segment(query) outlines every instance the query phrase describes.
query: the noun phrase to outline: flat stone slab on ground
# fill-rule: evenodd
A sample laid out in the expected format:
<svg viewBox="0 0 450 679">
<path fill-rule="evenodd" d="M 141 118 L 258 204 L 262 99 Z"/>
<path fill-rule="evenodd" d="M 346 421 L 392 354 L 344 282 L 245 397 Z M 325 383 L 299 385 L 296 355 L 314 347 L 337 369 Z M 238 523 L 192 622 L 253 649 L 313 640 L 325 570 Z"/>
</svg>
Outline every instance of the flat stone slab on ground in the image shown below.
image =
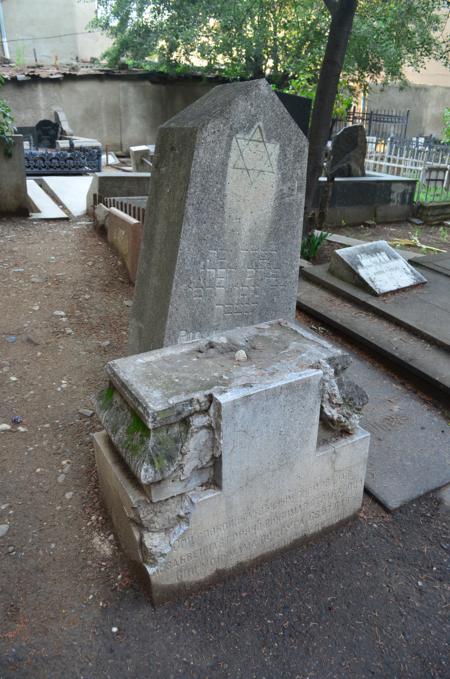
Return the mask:
<svg viewBox="0 0 450 679">
<path fill-rule="evenodd" d="M 375 295 L 381 295 L 426 283 L 426 278 L 411 266 L 385 241 L 376 241 L 337 250 L 332 253 L 328 271 L 339 279 L 347 282 Z"/>
<path fill-rule="evenodd" d="M 357 409 L 352 408 L 351 428 L 348 407 L 340 395 L 345 384 L 358 390 L 341 375 L 349 365 L 347 355 L 293 323 L 273 322 L 226 332 L 206 339 L 113 361 L 107 368 L 112 385 L 99 396 L 97 410 L 109 436 L 97 436 L 95 446 L 100 485 L 122 543 L 130 557 L 143 563 L 156 603 L 213 580 L 242 565 L 255 561 L 354 515 L 361 504 L 369 435 L 358 427 Z M 245 352 L 248 360 L 238 361 L 239 352 Z M 325 424 L 333 420 L 334 430 Z"/>
<path fill-rule="evenodd" d="M 410 262 L 415 266 L 420 266 L 437 272 L 450 277 L 450 252 L 446 252 L 448 253 L 434 254 L 416 257 Z"/>
<path fill-rule="evenodd" d="M 365 486 L 383 505 L 392 510 L 424 494 L 450 483 L 450 427 L 444 414 L 437 414 L 435 408 L 400 384 L 394 376 L 353 355 L 353 361 L 347 373 L 370 394 L 370 404 L 361 420 L 362 426 L 371 433 L 369 456 Z"/>
<path fill-rule="evenodd" d="M 342 298 L 350 299 L 359 307 L 373 312 L 405 327 L 412 332 L 446 348 L 450 350 L 450 282 L 449 277 L 427 269 L 427 284 L 418 286 L 383 297 L 377 297 L 333 276 L 328 270 L 328 264 L 304 268 L 302 274 L 305 279 L 327 288 Z"/>
<path fill-rule="evenodd" d="M 69 211 L 74 216 L 80 216 L 86 213 L 86 199 L 92 180 L 92 176 L 47 176 L 42 178 L 43 182 L 50 190 Z"/>
<path fill-rule="evenodd" d="M 379 316 L 369 309 L 364 309 L 340 294 L 308 281 L 304 273 L 299 285 L 298 306 L 307 313 L 334 327 L 344 334 L 361 343 L 397 364 L 407 372 L 429 382 L 432 386 L 449 395 L 450 395 L 450 364 L 448 350 L 412 333 L 407 329 L 390 320 Z"/>
<path fill-rule="evenodd" d="M 30 217 L 34 219 L 68 219 L 68 215 L 58 207 L 58 206 L 54 201 L 39 185 L 35 180 L 29 179 L 26 182 L 28 195 L 31 201 L 38 211 L 36 212 L 31 212 Z"/>
</svg>

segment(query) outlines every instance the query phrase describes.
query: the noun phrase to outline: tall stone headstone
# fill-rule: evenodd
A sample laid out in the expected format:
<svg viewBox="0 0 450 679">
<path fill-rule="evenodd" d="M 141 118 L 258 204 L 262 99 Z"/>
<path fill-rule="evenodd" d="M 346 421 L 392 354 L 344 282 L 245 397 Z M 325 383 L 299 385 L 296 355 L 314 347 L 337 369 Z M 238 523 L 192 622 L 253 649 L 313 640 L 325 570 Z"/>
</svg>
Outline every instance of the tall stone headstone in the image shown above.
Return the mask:
<svg viewBox="0 0 450 679">
<path fill-rule="evenodd" d="M 273 319 L 294 317 L 304 197 L 307 144 L 305 137 L 265 80 L 220 85 L 163 125 L 158 133 L 144 233 L 130 328 L 130 353 L 138 353 L 203 337 L 211 333 Z"/>
</svg>

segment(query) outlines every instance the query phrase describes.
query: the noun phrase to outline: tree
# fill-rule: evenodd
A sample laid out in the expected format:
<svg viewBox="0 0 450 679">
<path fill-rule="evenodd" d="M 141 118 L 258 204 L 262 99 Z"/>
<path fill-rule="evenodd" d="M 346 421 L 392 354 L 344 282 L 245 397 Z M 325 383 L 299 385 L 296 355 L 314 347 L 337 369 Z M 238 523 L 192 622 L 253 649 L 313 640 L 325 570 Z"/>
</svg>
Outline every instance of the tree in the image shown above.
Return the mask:
<svg viewBox="0 0 450 679">
<path fill-rule="evenodd" d="M 300 93 L 314 94 L 318 79 L 330 28 L 330 15 L 324 0 L 98 0 L 98 17 L 93 24 L 113 37 L 113 46 L 106 55 L 112 65 L 124 60 L 131 64 L 155 67 L 174 72 L 193 69 L 219 73 L 229 77 L 266 77 L 280 87 L 291 87 Z M 410 66 L 420 69 L 429 57 L 448 62 L 449 47 L 441 33 L 446 17 L 441 11 L 442 0 L 359 0 L 341 77 L 344 89 L 366 90 L 370 83 L 385 80 L 392 82 L 403 81 L 403 67 Z"/>
<path fill-rule="evenodd" d="M 322 172 L 325 148 L 330 134 L 333 110 L 338 90 L 339 81 L 343 67 L 354 18 L 359 0 L 323 0 L 331 15 L 331 21 L 328 39 L 319 77 L 311 118 L 309 134 L 309 147 L 305 204 L 305 212 L 306 220 L 304 230 L 305 235 L 315 227 L 309 217 L 311 210 L 315 203 L 319 178 Z"/>
<path fill-rule="evenodd" d="M 449 64 L 449 44 L 442 32 L 447 17 L 442 11 L 442 0 L 98 0 L 99 13 L 95 26 L 107 31 L 114 40 L 113 46 L 107 55 L 112 64 L 124 59 L 131 63 L 173 71 L 200 69 L 234 78 L 242 77 L 251 78 L 266 77 L 278 87 L 313 97 L 314 101 L 309 137 L 310 147 L 307 177 L 306 214 L 310 212 L 323 163 L 324 150 L 330 133 L 332 116 L 337 103 L 349 106 L 355 92 L 366 92 L 372 82 L 404 82 L 404 68 L 408 66 L 419 70 L 431 57 Z"/>
</svg>

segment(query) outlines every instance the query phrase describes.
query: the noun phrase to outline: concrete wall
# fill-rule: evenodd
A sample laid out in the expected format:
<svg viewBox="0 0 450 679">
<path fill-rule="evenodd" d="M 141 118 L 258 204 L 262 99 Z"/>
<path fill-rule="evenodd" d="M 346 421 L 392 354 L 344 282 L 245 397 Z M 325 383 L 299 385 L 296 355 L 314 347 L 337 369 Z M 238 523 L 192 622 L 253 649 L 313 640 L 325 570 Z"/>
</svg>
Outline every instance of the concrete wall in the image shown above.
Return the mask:
<svg viewBox="0 0 450 679">
<path fill-rule="evenodd" d="M 100 32 L 87 34 L 86 26 L 95 16 L 96 0 L 26 0 L 3 0 L 3 10 L 7 40 L 11 59 L 20 65 L 35 64 L 34 48 L 39 64 L 53 64 L 56 60 L 62 64 L 79 60 L 89 61 L 91 57 L 100 57 L 110 44 L 110 40 Z"/>
<path fill-rule="evenodd" d="M 441 139 L 443 128 L 443 121 L 442 117 L 444 109 L 450 105 L 450 70 L 447 79 L 447 86 L 425 85 L 410 85 L 403 89 L 392 86 L 383 89 L 373 88 L 368 97 L 368 109 L 399 109 L 403 110 L 410 109 L 410 114 L 407 132 L 407 137 L 428 135 L 433 134 Z"/>
<path fill-rule="evenodd" d="M 2 89 L 2 97 L 11 105 L 16 125 L 22 126 L 33 125 L 43 118 L 53 119 L 54 107 L 62 107 L 75 134 L 98 139 L 104 146 L 108 145 L 110 149 L 128 151 L 129 146 L 155 143 L 158 126 L 210 90 L 213 84 L 191 81 L 157 84 L 144 80 L 96 76 L 92 77 L 66 77 L 60 80 L 46 80 L 8 81 Z"/>
<path fill-rule="evenodd" d="M 23 138 L 20 134 L 13 137 L 13 145 L 10 151 L 6 147 L 4 142 L 0 140 L 0 215 L 21 215 L 28 216 L 29 212 L 28 207 L 29 203 L 27 193 L 24 156 L 23 143 Z"/>
</svg>

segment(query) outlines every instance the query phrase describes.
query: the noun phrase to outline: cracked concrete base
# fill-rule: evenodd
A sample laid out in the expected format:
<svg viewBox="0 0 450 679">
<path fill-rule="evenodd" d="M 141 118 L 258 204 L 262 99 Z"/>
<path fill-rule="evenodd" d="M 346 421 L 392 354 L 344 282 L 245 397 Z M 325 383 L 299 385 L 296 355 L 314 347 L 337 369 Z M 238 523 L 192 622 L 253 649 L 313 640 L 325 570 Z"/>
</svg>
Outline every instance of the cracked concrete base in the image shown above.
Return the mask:
<svg viewBox="0 0 450 679">
<path fill-rule="evenodd" d="M 367 398 L 364 391 L 342 377 L 349 364 L 348 356 L 295 324 L 277 321 L 229 331 L 225 335 L 112 361 L 107 368 L 110 384 L 97 398 L 97 410 L 108 435 L 97 435 L 95 441 L 97 465 L 103 494 L 123 547 L 132 559 L 143 564 L 155 604 L 195 587 L 247 563 L 260 559 L 352 516 L 361 506 L 370 435 L 358 428 L 358 420 Z M 245 351 L 246 359 L 243 365 L 235 356 Z"/>
</svg>

